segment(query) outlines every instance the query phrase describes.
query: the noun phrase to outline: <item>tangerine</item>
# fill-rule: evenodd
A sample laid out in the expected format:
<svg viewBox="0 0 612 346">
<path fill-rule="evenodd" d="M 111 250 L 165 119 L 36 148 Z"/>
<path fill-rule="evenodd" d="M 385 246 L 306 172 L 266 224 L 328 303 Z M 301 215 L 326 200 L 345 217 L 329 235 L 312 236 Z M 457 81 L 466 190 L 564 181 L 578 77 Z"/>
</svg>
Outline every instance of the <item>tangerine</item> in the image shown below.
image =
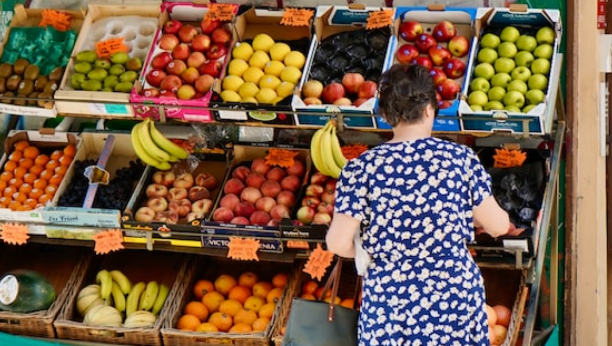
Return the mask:
<svg viewBox="0 0 612 346">
<path fill-rule="evenodd" d="M 258 312 L 258 316 L 261 318 L 263 317 L 271 319 L 273 315 L 276 308 L 276 304 L 274 303 L 267 303 L 262 306 Z"/>
<path fill-rule="evenodd" d="M 0 191 L 3 191 L 8 185 L 7 181 L 1 180 L 0 181 Z"/>
<path fill-rule="evenodd" d="M 26 158 L 35 159 L 40 153 L 37 147 L 31 146 L 29 146 L 24 149 L 23 150 L 23 156 Z"/>
<path fill-rule="evenodd" d="M 35 165 L 45 166 L 48 161 L 50 160 L 49 156 L 45 154 L 42 154 L 38 156 L 34 159 Z"/>
<path fill-rule="evenodd" d="M 177 328 L 181 330 L 186 330 L 195 331 L 201 323 L 197 316 L 191 315 L 184 315 L 179 318 L 179 319 L 177 323 Z"/>
<path fill-rule="evenodd" d="M 225 299 L 225 297 L 220 293 L 216 291 L 212 291 L 207 293 L 202 297 L 202 303 L 206 306 L 209 311 L 210 312 L 214 312 L 218 311 L 220 305 Z"/>
<path fill-rule="evenodd" d="M 210 317 L 208 322 L 212 324 L 220 331 L 225 332 L 229 331 L 229 330 L 233 324 L 233 320 L 232 317 L 231 317 L 226 314 L 219 312 L 214 312 Z"/>
<path fill-rule="evenodd" d="M 16 150 L 12 152 L 9 157 L 9 160 L 17 162 L 22 158 L 23 158 L 23 152 L 18 150 Z"/>
<path fill-rule="evenodd" d="M 69 166 L 73 159 L 72 157 L 66 156 L 62 156 L 59 160 L 60 165 L 65 166 Z"/>
<path fill-rule="evenodd" d="M 270 322 L 270 319 L 266 317 L 260 317 L 254 321 L 252 326 L 252 330 L 255 331 L 263 331 L 266 329 Z"/>
<path fill-rule="evenodd" d="M 48 161 L 45 166 L 45 169 L 53 171 L 54 169 L 60 165 L 59 161 L 54 159 L 52 159 Z"/>
<path fill-rule="evenodd" d="M 23 158 L 19 160 L 19 166 L 24 168 L 29 169 L 33 166 L 34 166 L 34 160 L 30 158 Z"/>
<path fill-rule="evenodd" d="M 14 144 L 14 149 L 17 150 L 22 151 L 26 148 L 30 146 L 29 142 L 25 140 L 21 140 Z"/>
<path fill-rule="evenodd" d="M 213 324 L 208 322 L 205 322 L 199 325 L 195 332 L 218 332 L 218 329 Z"/>
<path fill-rule="evenodd" d="M 9 204 L 8 207 L 10 210 L 16 211 L 20 209 L 22 205 L 21 204 L 19 201 L 12 200 Z"/>
<path fill-rule="evenodd" d="M 252 289 L 253 293 L 253 295 L 258 296 L 265 299 L 265 298 L 271 289 L 272 290 L 274 287 L 271 283 L 263 281 L 260 281 L 255 284 Z"/>
<path fill-rule="evenodd" d="M 75 156 L 76 152 L 76 148 L 74 144 L 68 144 L 63 150 L 63 154 L 66 156 L 73 158 Z"/>
<path fill-rule="evenodd" d="M 49 183 L 45 189 L 45 193 L 50 195 L 52 196 L 56 193 L 57 189 L 57 186 L 50 183 Z"/>
<path fill-rule="evenodd" d="M 305 293 L 301 294 L 300 298 L 307 300 L 316 300 L 316 298 L 313 294 L 309 293 Z"/>
<path fill-rule="evenodd" d="M 32 189 L 32 185 L 24 182 L 18 189 L 19 192 L 22 192 L 26 194 L 28 196 Z"/>
<path fill-rule="evenodd" d="M 234 287 L 230 290 L 228 294 L 228 298 L 231 299 L 235 300 L 241 303 L 242 305 L 246 300 L 246 299 L 252 295 L 251 291 L 249 288 L 242 286 L 239 285 Z"/>
<path fill-rule="evenodd" d="M 44 166 L 38 165 L 33 165 L 29 170 L 29 172 L 37 176 L 38 177 L 44 170 Z"/>
<path fill-rule="evenodd" d="M 43 192 L 47 185 L 47 180 L 43 178 L 38 178 L 40 179 L 36 179 L 33 183 L 34 188 L 41 189 Z"/>
<path fill-rule="evenodd" d="M 40 200 L 38 199 L 44 194 L 44 190 L 39 188 L 34 187 L 28 195 L 28 197 L 36 200 Z"/>
<path fill-rule="evenodd" d="M 62 177 L 66 174 L 68 167 L 66 166 L 62 166 L 60 165 L 54 169 L 55 174 L 61 175 Z"/>
<path fill-rule="evenodd" d="M 260 310 L 262 306 L 266 304 L 265 300 L 262 298 L 258 296 L 252 296 L 248 298 L 247 299 L 243 305 L 245 309 L 250 310 L 251 310 L 256 313 Z"/>
<path fill-rule="evenodd" d="M 231 317 L 235 317 L 237 313 L 243 309 L 243 307 L 242 303 L 236 300 L 232 299 L 227 299 L 229 300 L 225 300 L 220 304 L 219 308 L 219 312 L 225 313 Z"/>
<path fill-rule="evenodd" d="M 17 211 L 28 211 L 34 209 L 28 205 L 22 204 L 21 206 L 17 206 L 16 212 Z"/>
<path fill-rule="evenodd" d="M 228 332 L 236 334 L 249 333 L 253 331 L 253 329 L 250 325 L 243 323 L 239 323 L 235 324 L 230 328 Z"/>
<path fill-rule="evenodd" d="M 63 155 L 63 151 L 61 150 L 56 150 L 52 152 L 50 156 L 49 156 L 51 160 L 59 160 L 59 158 Z"/>
<path fill-rule="evenodd" d="M 352 309 L 354 308 L 354 300 L 351 298 L 347 298 L 343 300 L 340 303 L 341 306 Z"/>
<path fill-rule="evenodd" d="M 39 174 L 39 178 L 43 179 L 48 181 L 54 174 L 54 170 L 53 169 L 49 169 L 47 168 Z"/>
<path fill-rule="evenodd" d="M 237 286 L 237 282 L 235 278 L 232 276 L 228 274 L 221 274 L 214 282 L 214 286 L 216 291 L 217 291 L 225 296 L 227 296 L 230 290 L 235 286 Z"/>
<path fill-rule="evenodd" d="M 12 186 L 7 186 L 3 191 L 3 196 L 7 197 L 12 199 L 13 194 L 16 192 L 17 192 L 17 190 L 16 188 Z"/>
<path fill-rule="evenodd" d="M 17 187 L 17 188 L 23 184 L 23 180 L 20 178 L 13 178 L 8 181 L 8 185 L 11 186 Z"/>
<path fill-rule="evenodd" d="M 21 192 L 15 192 L 12 197 L 13 200 L 22 203 L 26 201 L 28 197 L 25 193 Z"/>
<path fill-rule="evenodd" d="M 24 206 L 27 206 L 33 209 L 37 207 L 38 201 L 35 199 L 31 198 L 27 198 L 23 203 Z"/>
<path fill-rule="evenodd" d="M 4 166 L 4 171 L 12 171 L 16 168 L 18 167 L 18 163 L 14 161 L 10 161 L 10 160 L 6 162 Z"/>
<path fill-rule="evenodd" d="M 315 291 L 313 295 L 318 299 L 321 299 L 324 287 L 318 287 Z M 331 297 L 331 290 L 328 290 L 326 293 L 325 298 L 327 298 Z"/>
<path fill-rule="evenodd" d="M 204 295 L 209 292 L 214 291 L 214 286 L 212 282 L 208 280 L 204 280 L 202 279 L 195 282 L 194 287 L 194 292 L 193 292 L 196 299 L 201 300 Z M 65 166 L 60 166 L 63 167 Z"/>
<path fill-rule="evenodd" d="M 288 279 L 288 275 L 284 273 L 277 273 L 272 279 L 272 283 L 275 287 L 279 288 L 283 288 L 286 286 Z"/>
<path fill-rule="evenodd" d="M 250 326 L 253 324 L 258 317 L 256 312 L 251 310 L 245 309 L 241 309 L 243 310 L 238 311 L 234 318 L 234 323 L 238 324 L 239 323 L 244 323 L 249 325 Z"/>
<path fill-rule="evenodd" d="M 11 202 L 11 198 L 5 196 L 1 196 L 3 197 L 0 197 L 0 207 L 3 208 L 7 208 L 10 202 Z"/>
<path fill-rule="evenodd" d="M 200 322 L 204 321 L 208 318 L 209 314 L 208 310 L 204 304 L 198 301 L 190 301 L 184 308 L 183 313 L 187 315 L 192 315 L 197 317 L 200 321 Z"/>
<path fill-rule="evenodd" d="M 59 186 L 63 178 L 63 176 L 56 174 L 54 174 L 48 181 L 48 182 L 50 185 L 54 185 Z"/>
<path fill-rule="evenodd" d="M 282 296 L 284 288 L 276 287 L 270 291 L 266 297 L 266 302 L 269 303 L 277 303 L 280 299 Z"/>
<path fill-rule="evenodd" d="M 53 195 L 50 195 L 46 193 L 40 197 L 38 198 L 38 202 L 42 204 L 46 204 L 45 203 L 52 200 L 53 199 Z"/>
<path fill-rule="evenodd" d="M 14 177 L 18 178 L 22 178 L 24 177 L 27 172 L 28 174 L 28 169 L 27 169 L 23 167 L 16 167 L 14 171 Z"/>
<path fill-rule="evenodd" d="M 239 276 L 238 281 L 238 285 L 252 289 L 255 284 L 258 280 L 258 275 L 252 272 L 244 272 Z"/>
<path fill-rule="evenodd" d="M 29 172 L 25 174 L 23 178 L 24 183 L 34 184 L 32 183 L 37 179 L 37 175 Z"/>
<path fill-rule="evenodd" d="M 7 181 L 7 182 L 12 179 L 13 179 L 14 175 L 12 171 L 5 171 L 1 173 L 0 174 L 0 180 Z"/>
</svg>

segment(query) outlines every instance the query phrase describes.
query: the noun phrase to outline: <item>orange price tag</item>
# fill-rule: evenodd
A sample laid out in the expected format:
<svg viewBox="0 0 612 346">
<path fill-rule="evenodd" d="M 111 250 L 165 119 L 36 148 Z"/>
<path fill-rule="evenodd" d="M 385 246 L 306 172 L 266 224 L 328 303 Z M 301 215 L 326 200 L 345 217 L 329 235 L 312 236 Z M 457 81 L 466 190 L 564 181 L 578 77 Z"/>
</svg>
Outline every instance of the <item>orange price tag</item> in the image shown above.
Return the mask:
<svg viewBox="0 0 612 346">
<path fill-rule="evenodd" d="M 120 37 L 118 38 L 113 38 L 105 41 L 101 41 L 96 43 L 96 53 L 99 58 L 106 58 L 110 57 L 113 53 L 120 52 L 127 52 L 128 50 L 124 43 L 124 37 Z"/>
<path fill-rule="evenodd" d="M 368 148 L 365 144 L 360 144 L 356 143 L 358 144 L 353 144 L 342 146 L 341 150 L 346 159 L 349 160 L 359 157 L 362 153 L 366 151 Z"/>
<path fill-rule="evenodd" d="M 5 223 L 0 225 L 0 238 L 6 243 L 13 245 L 22 245 L 26 244 L 29 238 L 27 226 L 24 224 L 9 223 Z"/>
<path fill-rule="evenodd" d="M 227 257 L 230 258 L 240 260 L 252 260 L 259 261 L 259 256 L 258 258 L 257 252 L 260 246 L 260 239 L 248 238 L 230 237 L 228 245 L 229 249 Z"/>
<path fill-rule="evenodd" d="M 281 20 L 280 25 L 297 26 L 310 26 L 310 21 L 314 14 L 314 10 L 304 9 L 290 8 L 286 8 Z"/>
<path fill-rule="evenodd" d="M 384 27 L 389 26 L 393 24 L 393 10 L 383 10 L 379 11 L 375 11 L 371 12 L 367 19 L 366 29 L 370 30 Z"/>
<path fill-rule="evenodd" d="M 294 159 L 299 153 L 295 151 L 283 149 L 270 149 L 267 156 L 265 158 L 267 164 L 271 165 L 275 165 L 286 168 L 294 165 Z"/>
<path fill-rule="evenodd" d="M 288 248 L 303 249 L 309 249 L 309 245 L 307 241 L 300 241 L 292 240 L 288 240 L 287 242 L 287 246 Z"/>
<path fill-rule="evenodd" d="M 518 167 L 522 166 L 527 157 L 526 153 L 520 150 L 509 150 L 505 148 L 501 149 L 495 149 L 496 153 L 493 157 L 494 161 L 493 167 L 499 168 L 503 168 Z"/>
<path fill-rule="evenodd" d="M 206 20 L 231 21 L 232 21 L 236 9 L 235 4 L 230 4 L 212 3 L 214 4 L 209 4 L 209 8 L 204 18 Z"/>
<path fill-rule="evenodd" d="M 330 265 L 333 259 L 334 255 L 330 252 L 322 249 L 321 245 L 322 244 L 318 243 L 315 249 L 311 253 L 307 262 L 304 267 L 303 271 L 308 274 L 313 278 L 317 278 L 320 282 L 325 274 L 326 270 Z"/>
<path fill-rule="evenodd" d="M 110 229 L 97 233 L 93 238 L 95 243 L 94 250 L 98 255 L 110 253 L 110 252 L 119 250 L 124 249 L 123 242 L 124 240 L 122 231 L 118 229 Z"/>
<path fill-rule="evenodd" d="M 49 9 L 42 10 L 42 18 L 40 22 L 39 21 L 39 26 L 45 27 L 50 26 L 54 27 L 57 31 L 65 31 L 69 29 L 71 20 L 71 16 L 65 13 Z"/>
</svg>

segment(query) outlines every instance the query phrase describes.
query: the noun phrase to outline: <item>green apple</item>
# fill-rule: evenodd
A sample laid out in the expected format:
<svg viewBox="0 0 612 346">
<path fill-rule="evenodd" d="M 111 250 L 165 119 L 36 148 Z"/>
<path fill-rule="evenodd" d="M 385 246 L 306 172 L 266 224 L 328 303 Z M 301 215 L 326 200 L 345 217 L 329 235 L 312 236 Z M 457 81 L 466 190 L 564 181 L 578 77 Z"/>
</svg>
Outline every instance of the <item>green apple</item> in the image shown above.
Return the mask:
<svg viewBox="0 0 612 346">
<path fill-rule="evenodd" d="M 495 70 L 493 66 L 489 63 L 479 63 L 474 69 L 474 76 L 484 78 L 488 80 L 492 78 L 495 73 Z"/>
<path fill-rule="evenodd" d="M 538 44 L 535 37 L 534 37 L 530 35 L 520 35 L 516 42 L 516 46 L 519 50 L 524 51 L 532 52 L 537 46 Z"/>
<path fill-rule="evenodd" d="M 521 80 L 512 80 L 508 85 L 506 89 L 508 90 L 506 91 L 517 91 L 523 93 L 521 94 L 526 94 L 528 90 L 528 87 L 526 82 Z"/>
<path fill-rule="evenodd" d="M 496 87 L 492 87 L 488 92 L 487 94 L 489 101 L 502 101 L 506 92 L 505 88 L 497 86 Z"/>
<path fill-rule="evenodd" d="M 533 54 L 531 52 L 525 51 L 521 51 L 517 53 L 517 54 L 514 58 L 515 61 L 517 66 L 523 66 L 530 67 L 532 63 L 535 59 Z"/>
<path fill-rule="evenodd" d="M 499 56 L 501 57 L 510 58 L 514 58 L 516 55 L 518 51 L 517 47 L 514 43 L 510 42 L 503 42 L 498 46 L 497 51 Z"/>
<path fill-rule="evenodd" d="M 527 82 L 528 79 L 532 74 L 530 69 L 524 66 L 517 66 L 510 74 L 513 80 L 519 80 L 525 82 Z"/>
<path fill-rule="evenodd" d="M 524 94 L 518 91 L 514 90 L 506 92 L 506 93 L 503 98 L 503 101 L 504 105 L 509 106 L 513 106 L 511 105 L 518 107 L 519 109 L 524 106 L 525 102 L 525 98 Z"/>
<path fill-rule="evenodd" d="M 512 26 L 507 26 L 501 31 L 500 35 L 500 39 L 505 42 L 511 42 L 513 43 L 517 41 L 520 36 L 520 32 L 519 31 L 516 27 Z"/>
<path fill-rule="evenodd" d="M 545 93 L 541 90 L 535 89 L 533 89 L 528 91 L 525 95 L 527 102 L 532 105 L 536 105 L 543 102 L 545 98 Z"/>
<path fill-rule="evenodd" d="M 483 106 L 489 101 L 486 93 L 482 91 L 472 91 L 468 96 L 468 103 L 470 106 L 475 105 Z"/>
<path fill-rule="evenodd" d="M 531 72 L 534 74 L 540 74 L 547 75 L 550 71 L 550 61 L 546 59 L 540 58 L 534 61 L 531 66 Z"/>
<path fill-rule="evenodd" d="M 502 72 L 507 73 L 511 73 L 511 72 L 516 66 L 516 64 L 514 60 L 510 58 L 506 58 L 502 57 L 497 59 L 494 64 L 495 71 L 498 73 Z"/>
<path fill-rule="evenodd" d="M 539 44 L 545 43 L 552 44 L 554 44 L 553 43 L 555 39 L 555 34 L 554 30 L 550 27 L 541 27 L 536 34 L 536 39 Z"/>
<path fill-rule="evenodd" d="M 536 58 L 540 58 L 549 59 L 552 57 L 553 53 L 553 47 L 549 44 L 543 43 L 545 44 L 541 44 L 534 50 L 533 54 Z"/>
<path fill-rule="evenodd" d="M 493 64 L 498 57 L 498 54 L 496 50 L 491 48 L 482 48 L 478 53 L 477 58 L 478 62 L 484 62 L 488 63 Z"/>
<path fill-rule="evenodd" d="M 488 48 L 495 49 L 499 46 L 500 42 L 500 37 L 496 35 L 491 33 L 487 33 L 481 38 L 480 42 L 480 46 L 483 48 Z"/>
<path fill-rule="evenodd" d="M 531 104 L 526 106 L 522 109 L 523 113 L 529 113 L 529 111 L 530 111 L 538 105 Z"/>
<path fill-rule="evenodd" d="M 504 110 L 508 111 L 510 113 L 522 113 L 521 109 L 518 107 L 514 105 L 506 105 L 504 108 Z"/>
<path fill-rule="evenodd" d="M 490 82 L 492 87 L 501 87 L 505 89 L 510 82 L 512 81 L 512 78 L 509 73 L 501 72 L 494 75 Z"/>
<path fill-rule="evenodd" d="M 503 110 L 504 106 L 500 101 L 490 101 L 482 107 L 485 111 L 498 110 Z"/>
<path fill-rule="evenodd" d="M 548 85 L 548 79 L 545 75 L 541 74 L 534 74 L 529 78 L 527 83 L 530 90 L 534 89 L 541 90 L 543 90 L 542 91 L 546 89 Z"/>
<path fill-rule="evenodd" d="M 483 111 L 483 107 L 479 105 L 470 105 L 471 110 L 474 112 L 478 112 Z"/>
<path fill-rule="evenodd" d="M 470 82 L 470 91 L 482 91 L 486 93 L 490 88 L 490 84 L 488 80 L 482 77 L 477 77 Z"/>
</svg>

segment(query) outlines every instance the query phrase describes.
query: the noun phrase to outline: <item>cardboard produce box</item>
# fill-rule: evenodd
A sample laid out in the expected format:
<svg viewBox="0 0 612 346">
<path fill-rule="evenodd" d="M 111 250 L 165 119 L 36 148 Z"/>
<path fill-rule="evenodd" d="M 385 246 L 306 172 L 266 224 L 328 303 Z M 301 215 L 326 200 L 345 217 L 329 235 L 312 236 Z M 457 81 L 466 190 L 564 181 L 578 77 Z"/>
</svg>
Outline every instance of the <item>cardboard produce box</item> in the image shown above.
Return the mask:
<svg viewBox="0 0 612 346">
<path fill-rule="evenodd" d="M 471 69 L 467 76 L 466 85 L 470 85 L 476 77 L 475 72 L 476 67 L 479 63 L 478 53 L 482 50 L 483 44 L 482 39 L 488 34 L 500 35 L 504 28 L 512 26 L 518 29 L 518 33 L 508 36 L 525 35 L 530 35 L 535 38 L 539 29 L 546 27 L 552 29 L 540 43 L 533 43 L 539 46 L 547 44 L 546 52 L 533 50 L 531 58 L 522 59 L 518 63 L 514 57 L 508 65 L 528 67 L 529 73 L 523 72 L 524 78 L 519 76 L 511 77 L 512 82 L 516 79 L 527 79 L 526 86 L 511 89 L 523 94 L 501 103 L 504 109 L 499 109 L 499 103 L 494 109 L 488 110 L 472 109 L 468 102 L 472 89 L 463 89 L 459 111 L 461 118 L 461 126 L 463 131 L 492 133 L 496 131 L 529 134 L 546 134 L 551 132 L 555 111 L 562 61 L 562 55 L 558 53 L 562 35 L 562 24 L 559 10 L 549 9 L 529 9 L 523 5 L 514 5 L 509 8 L 479 8 L 477 14 L 475 22 L 476 36 L 474 42 L 473 52 L 470 58 Z M 526 94 L 533 89 L 542 90 L 543 94 L 535 94 L 529 97 Z M 540 58 L 549 61 L 530 64 Z M 537 78 L 530 82 L 532 75 L 544 75 Z M 503 88 L 504 81 L 494 84 Z M 509 101 L 514 108 L 506 109 Z M 534 106 L 525 112 L 530 103 Z M 508 91 L 510 86 L 506 86 L 503 91 Z M 491 78 L 490 83 L 491 89 L 494 83 Z M 525 88 L 529 91 L 520 90 Z"/>
<path fill-rule="evenodd" d="M 371 90 L 364 90 L 362 95 L 368 95 L 358 99 L 359 93 L 351 94 L 342 89 L 345 96 L 340 99 L 352 104 L 344 103 L 340 105 L 327 104 L 325 100 L 318 100 L 323 104 L 306 103 L 307 99 L 303 94 L 303 87 L 296 91 L 293 102 L 293 107 L 296 112 L 296 124 L 300 126 L 324 126 L 330 116 L 320 113 L 343 113 L 343 122 L 347 127 L 376 129 L 376 124 L 372 114 L 376 111 L 377 99 L 377 82 L 384 68 L 393 44 L 391 37 L 393 29 L 391 25 L 382 28 L 370 30 L 365 28 L 371 14 L 383 10 L 392 11 L 391 22 L 396 10 L 392 8 L 370 7 L 354 4 L 349 6 L 318 6 L 315 21 L 315 34 L 309 60 L 305 70 L 306 80 L 317 80 L 325 86 L 334 82 L 341 82 L 344 75 L 350 72 L 360 72 L 366 81 L 362 84 L 369 86 Z M 336 94 L 341 92 L 337 89 Z"/>
<path fill-rule="evenodd" d="M 133 107 L 129 105 L 131 88 L 121 91 L 105 91 L 99 88 L 86 90 L 83 86 L 76 87 L 72 77 L 76 71 L 78 53 L 85 51 L 96 51 L 99 44 L 113 40 L 121 40 L 122 44 L 126 47 L 129 58 L 138 58 L 143 65 L 159 24 L 160 6 L 160 1 L 141 1 L 123 5 L 92 4 L 88 5 L 88 11 L 83 25 L 83 29 L 76 42 L 66 73 L 58 90 L 55 95 L 58 113 L 78 115 L 86 114 L 100 116 L 124 118 L 132 118 L 134 114 Z M 133 70 L 137 73 L 142 73 L 136 62 L 134 67 L 124 66 L 124 69 Z M 121 70 L 114 72 L 109 69 L 105 74 L 118 75 Z M 108 88 L 114 88 L 111 82 L 107 82 Z M 89 72 L 84 72 L 87 76 L 89 80 Z M 104 87 L 103 81 L 101 87 Z"/>
</svg>

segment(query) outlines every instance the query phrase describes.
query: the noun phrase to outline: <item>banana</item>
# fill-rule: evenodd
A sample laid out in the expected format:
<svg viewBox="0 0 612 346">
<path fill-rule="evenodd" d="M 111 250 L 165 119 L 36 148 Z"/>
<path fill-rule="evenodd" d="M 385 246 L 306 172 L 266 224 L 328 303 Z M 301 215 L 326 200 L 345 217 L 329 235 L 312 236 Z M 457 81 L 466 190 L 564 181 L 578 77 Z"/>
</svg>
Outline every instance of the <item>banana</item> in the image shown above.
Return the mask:
<svg viewBox="0 0 612 346">
<path fill-rule="evenodd" d="M 331 124 L 329 121 L 323 128 L 317 130 L 313 135 L 311 142 L 311 159 L 315 166 L 321 173 L 325 175 L 330 176 L 330 174 L 325 168 L 322 161 L 321 150 L 321 138 L 323 134 Z"/>
<path fill-rule="evenodd" d="M 333 126 L 331 132 L 331 149 L 333 156 L 334 160 L 339 168 L 344 168 L 348 161 L 342 152 L 342 150 L 335 126 Z"/>
<path fill-rule="evenodd" d="M 132 285 L 130 281 L 121 271 L 117 270 L 111 270 L 110 273 L 112 277 L 114 282 L 116 282 L 120 289 L 124 295 L 128 295 L 131 291 Z"/>
<path fill-rule="evenodd" d="M 126 316 L 130 316 L 133 313 L 138 310 L 138 306 L 140 298 L 146 287 L 146 282 L 138 282 L 137 284 L 133 285 L 132 289 L 129 294 L 126 301 Z"/>
<path fill-rule="evenodd" d="M 146 164 L 154 167 L 160 170 L 167 170 L 171 168 L 171 165 L 167 162 L 158 160 L 149 155 L 142 145 L 140 138 L 139 129 L 143 124 L 142 122 L 133 127 L 131 135 L 131 141 L 133 148 L 135 152 L 142 162 Z"/>
<path fill-rule="evenodd" d="M 125 296 L 119 286 L 116 282 L 113 282 L 112 287 L 112 294 L 114 305 L 114 306 L 117 310 L 121 312 L 125 311 L 126 307 L 126 300 Z"/>
<path fill-rule="evenodd" d="M 150 120 L 145 119 L 140 127 L 137 127 L 139 138 L 143 147 L 151 157 L 163 162 L 170 160 L 170 155 L 165 151 L 161 149 L 156 145 L 151 137 L 149 124 Z"/>
<path fill-rule="evenodd" d="M 83 320 L 83 323 L 87 325 L 96 326 L 121 327 L 122 322 L 122 318 L 121 314 L 118 310 L 111 306 L 100 305 L 95 307 L 88 311 Z"/>
<path fill-rule="evenodd" d="M 320 149 L 321 157 L 321 161 L 327 172 L 330 177 L 335 178 L 339 178 L 341 173 L 341 169 L 336 163 L 334 159 L 331 146 L 332 146 L 331 139 L 331 130 L 333 129 L 333 125 L 325 127 L 325 130 L 321 136 L 320 141 L 321 148 Z"/>
<path fill-rule="evenodd" d="M 109 299 L 111 295 L 112 288 L 112 284 L 113 282 L 112 277 L 108 271 L 104 269 L 102 269 L 97 273 L 96 278 L 96 283 L 100 284 L 100 297 L 105 300 Z"/>
<path fill-rule="evenodd" d="M 125 319 L 123 327 L 127 328 L 131 328 L 150 327 L 154 325 L 157 319 L 157 317 L 152 313 L 148 311 L 136 311 Z"/>
<path fill-rule="evenodd" d="M 154 121 L 149 121 L 149 131 L 152 139 L 155 144 L 160 148 L 170 154 L 171 158 L 180 159 L 186 159 L 189 155 L 187 151 L 181 147 L 171 141 L 164 136 L 155 126 Z"/>
<path fill-rule="evenodd" d="M 159 284 L 155 281 L 150 281 L 147 285 L 145 290 L 143 294 L 141 295 L 138 307 L 138 310 L 151 310 L 154 304 L 158 294 L 159 290 Z"/>
<path fill-rule="evenodd" d="M 151 311 L 154 315 L 157 315 L 161 310 L 164 304 L 169 293 L 169 288 L 165 285 L 160 283 L 159 287 L 159 291 Z"/>
</svg>

